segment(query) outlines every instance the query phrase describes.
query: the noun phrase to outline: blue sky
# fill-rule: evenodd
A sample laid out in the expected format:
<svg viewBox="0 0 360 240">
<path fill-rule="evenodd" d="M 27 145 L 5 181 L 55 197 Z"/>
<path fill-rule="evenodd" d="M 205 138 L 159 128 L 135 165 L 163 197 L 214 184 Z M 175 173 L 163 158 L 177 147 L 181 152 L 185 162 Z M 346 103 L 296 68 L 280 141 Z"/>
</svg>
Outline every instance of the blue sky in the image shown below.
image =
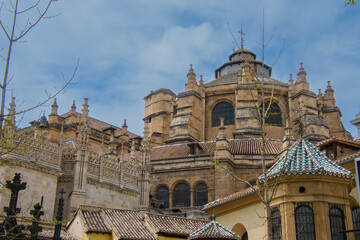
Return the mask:
<svg viewBox="0 0 360 240">
<path fill-rule="evenodd" d="M 135 0 L 129 1 L 101 0 L 84 0 L 70 1 L 60 0 L 53 3 L 49 15 L 61 14 L 54 18 L 43 20 L 26 38 L 26 42 L 15 44 L 11 66 L 11 73 L 14 77 L 7 96 L 15 95 L 18 109 L 24 109 L 44 99 L 45 89 L 49 92 L 62 85 L 61 73 L 69 77 L 79 57 L 80 63 L 73 85 L 69 87 L 65 93 L 57 97 L 60 114 L 69 110 L 74 99 L 76 103 L 77 111 L 81 112 L 83 98 L 89 97 L 90 116 L 120 127 L 124 119 L 128 121 L 129 131 L 142 135 L 144 111 L 144 97 L 152 90 L 160 88 L 168 88 L 177 93 L 184 91 L 189 64 L 193 64 L 197 76 L 203 75 L 205 83 L 214 79 L 214 70 L 228 60 L 228 55 L 232 52 L 233 44 L 227 25 L 228 21 L 236 37 L 241 24 L 245 33 L 245 47 L 261 57 L 261 48 L 257 42 L 261 40 L 262 20 L 262 10 L 265 9 L 265 35 L 267 39 L 274 33 L 272 40 L 265 49 L 265 62 L 272 66 L 284 43 L 284 48 L 279 59 L 273 67 L 273 77 L 287 83 L 290 72 L 295 76 L 299 68 L 299 62 L 303 62 L 307 72 L 311 90 L 317 93 L 320 87 L 324 93 L 328 80 L 333 86 L 337 103 L 343 114 L 342 120 L 346 128 L 357 138 L 356 128 L 349 123 L 360 110 L 360 78 L 359 74 L 360 38 L 360 6 L 345 7 L 343 0 L 296 1 L 274 0 L 253 1 L 231 0 L 222 1 L 214 0 Z M 25 114 L 19 126 L 26 126 L 30 120 L 38 119 L 42 110 L 50 114 L 50 104 L 44 107 Z M 0 35 L 0 54 L 4 54 L 4 35 Z M 9 20 L 2 9 L 1 18 L 4 23 Z"/>
</svg>

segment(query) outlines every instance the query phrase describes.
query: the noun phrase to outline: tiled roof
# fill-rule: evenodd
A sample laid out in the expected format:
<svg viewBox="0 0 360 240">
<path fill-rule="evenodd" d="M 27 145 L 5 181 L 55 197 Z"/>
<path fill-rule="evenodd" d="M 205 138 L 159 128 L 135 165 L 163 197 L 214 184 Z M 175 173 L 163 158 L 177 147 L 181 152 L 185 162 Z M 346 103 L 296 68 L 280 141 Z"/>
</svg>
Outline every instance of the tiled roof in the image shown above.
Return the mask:
<svg viewBox="0 0 360 240">
<path fill-rule="evenodd" d="M 336 142 L 346 144 L 344 145 L 349 145 L 351 146 L 360 148 L 360 142 L 357 140 L 351 140 L 337 137 L 333 137 L 322 141 L 318 143 L 317 144 L 316 146 L 321 149 L 323 147 L 330 143 Z"/>
<path fill-rule="evenodd" d="M 185 158 L 190 156 L 190 148 L 187 143 L 181 143 L 183 144 L 167 145 L 152 148 L 151 157 L 151 161 L 157 160 L 174 159 Z M 229 142 L 229 150 L 231 154 L 236 155 L 254 155 L 261 154 L 261 139 L 230 139 Z M 276 155 L 282 152 L 282 143 L 280 140 L 272 139 L 267 139 L 265 143 L 265 154 L 270 155 Z M 200 142 L 199 144 L 203 150 L 197 150 L 196 156 L 208 156 L 214 154 L 215 146 L 216 142 L 213 141 L 209 142 Z"/>
<path fill-rule="evenodd" d="M 238 199 L 240 199 L 244 197 L 252 194 L 255 193 L 256 190 L 259 190 L 258 186 L 254 186 L 253 188 L 247 188 L 240 191 L 226 196 L 219 199 L 215 200 L 212 202 L 205 204 L 203 210 L 207 210 L 217 206 L 223 205 L 223 204 L 234 201 Z"/>
<path fill-rule="evenodd" d="M 109 124 L 99 120 L 89 117 L 89 121 L 90 127 L 96 130 L 101 131 L 102 131 L 107 128 L 111 127 L 115 128 L 115 136 L 120 136 L 121 134 L 122 128 L 112 125 Z M 139 137 L 139 136 L 128 131 L 129 137 L 130 139 L 134 138 Z M 66 118 L 70 116 L 70 111 L 66 113 L 61 115 L 61 117 Z M 81 117 L 81 114 L 76 112 L 77 120 L 77 122 L 79 122 Z"/>
<path fill-rule="evenodd" d="M 291 175 L 306 174 L 322 174 L 333 175 L 341 177 L 349 178 L 353 178 L 351 172 L 340 166 L 335 163 L 331 160 L 323 153 L 318 150 L 313 144 L 306 140 L 299 140 L 292 145 L 287 153 L 282 156 L 266 173 L 269 179 L 285 174 Z M 264 180 L 264 174 L 258 178 L 260 182 Z"/>
<path fill-rule="evenodd" d="M 102 215 L 101 213 L 101 209 L 99 208 L 86 208 L 88 209 L 81 208 L 79 214 L 80 214 L 80 218 L 83 220 L 85 228 L 85 232 L 88 233 L 92 232 L 103 233 L 111 233 L 111 229 L 106 225 Z"/>
<path fill-rule="evenodd" d="M 106 217 L 111 227 L 118 239 L 137 239 L 156 240 L 157 238 L 155 234 L 147 227 L 145 223 L 145 219 L 144 215 L 136 211 L 130 210 L 108 209 L 103 209 L 102 211 Z"/>
<path fill-rule="evenodd" d="M 155 233 L 160 233 L 168 235 L 183 236 L 187 237 L 192 232 L 208 223 L 208 221 L 198 220 L 179 217 L 146 213 L 141 213 L 137 211 L 133 210 L 114 209 L 106 208 L 83 206 L 80 206 L 78 213 L 83 221 L 84 227 L 84 231 L 87 233 L 93 232 L 94 233 L 114 233 L 118 239 L 154 240 L 158 239 Z"/>
<path fill-rule="evenodd" d="M 149 221 L 154 227 L 156 232 L 159 233 L 164 233 L 169 235 L 182 236 L 187 236 L 196 230 L 202 227 L 208 223 L 208 221 L 191 219 L 180 217 L 169 216 L 156 214 L 147 214 Z"/>
<path fill-rule="evenodd" d="M 229 239 L 233 239 L 237 240 L 241 238 L 236 234 L 219 223 L 215 221 L 215 218 L 214 220 L 189 235 L 188 240 L 201 239 Z"/>
<path fill-rule="evenodd" d="M 340 164 L 349 160 L 351 160 L 357 157 L 360 157 L 360 151 L 358 151 L 354 153 L 343 157 L 335 161 L 335 163 Z"/>
</svg>

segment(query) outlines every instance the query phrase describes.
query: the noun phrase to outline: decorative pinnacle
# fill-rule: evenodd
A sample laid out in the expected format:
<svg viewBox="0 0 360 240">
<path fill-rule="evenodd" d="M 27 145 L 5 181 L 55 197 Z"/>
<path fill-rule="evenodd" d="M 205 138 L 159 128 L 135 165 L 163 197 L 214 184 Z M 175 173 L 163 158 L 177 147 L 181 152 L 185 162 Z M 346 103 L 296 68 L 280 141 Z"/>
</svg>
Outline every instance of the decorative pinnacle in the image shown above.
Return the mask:
<svg viewBox="0 0 360 240">
<path fill-rule="evenodd" d="M 303 62 L 300 62 L 300 66 L 301 66 L 299 70 L 302 71 L 304 71 L 303 64 Z"/>
<path fill-rule="evenodd" d="M 293 74 L 290 74 L 290 81 L 293 81 Z"/>
<path fill-rule="evenodd" d="M 57 111 L 58 105 L 57 104 L 57 100 L 58 99 L 54 98 L 54 101 L 52 105 L 51 106 L 51 115 L 57 115 Z"/>
<path fill-rule="evenodd" d="M 124 119 L 124 122 L 122 127 L 125 128 L 127 128 L 128 127 L 126 121 L 126 119 Z"/>
<path fill-rule="evenodd" d="M 88 116 L 88 111 L 89 113 L 88 106 L 89 108 L 88 102 L 88 98 L 84 98 L 84 104 L 81 106 L 83 106 L 82 113 L 82 120 L 85 120 Z"/>
<path fill-rule="evenodd" d="M 75 101 L 74 99 L 73 102 L 73 103 L 71 107 L 71 112 L 74 113 L 75 113 L 76 108 Z"/>
</svg>

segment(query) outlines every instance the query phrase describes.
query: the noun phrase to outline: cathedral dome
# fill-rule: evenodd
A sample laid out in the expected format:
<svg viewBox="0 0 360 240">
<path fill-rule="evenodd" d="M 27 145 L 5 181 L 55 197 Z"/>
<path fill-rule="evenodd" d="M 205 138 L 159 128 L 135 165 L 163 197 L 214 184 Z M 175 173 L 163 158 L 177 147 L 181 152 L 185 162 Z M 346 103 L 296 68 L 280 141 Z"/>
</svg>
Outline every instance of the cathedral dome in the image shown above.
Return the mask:
<svg viewBox="0 0 360 240">
<path fill-rule="evenodd" d="M 262 65 L 263 65 L 261 61 L 256 60 L 256 54 L 244 48 L 240 48 L 229 55 L 229 62 L 224 63 L 224 64 L 215 70 L 215 78 L 217 79 L 227 74 L 236 73 L 241 70 L 245 64 L 246 60 L 247 61 L 253 66 L 255 72 L 262 72 Z M 265 77 L 271 77 L 271 71 L 272 71 L 271 67 L 265 64 L 264 65 L 264 69 Z"/>
</svg>

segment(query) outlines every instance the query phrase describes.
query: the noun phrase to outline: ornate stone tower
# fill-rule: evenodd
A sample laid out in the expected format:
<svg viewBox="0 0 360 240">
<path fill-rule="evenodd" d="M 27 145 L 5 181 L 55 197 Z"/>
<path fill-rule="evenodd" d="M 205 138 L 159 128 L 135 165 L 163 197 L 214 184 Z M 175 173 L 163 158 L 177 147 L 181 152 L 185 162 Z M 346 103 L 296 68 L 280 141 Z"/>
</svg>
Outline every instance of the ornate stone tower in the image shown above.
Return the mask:
<svg viewBox="0 0 360 240">
<path fill-rule="evenodd" d="M 187 75 L 187 82 L 185 85 L 185 92 L 179 93 L 177 96 L 177 111 L 171 123 L 170 128 L 170 133 L 166 143 L 182 142 L 203 141 L 203 112 L 204 110 L 203 105 L 204 93 L 204 89 L 203 85 L 199 86 L 196 80 L 196 76 L 191 63 L 189 71 Z"/>
<path fill-rule="evenodd" d="M 170 128 L 170 124 L 173 118 L 175 107 L 175 99 L 176 95 L 172 91 L 167 89 L 162 88 L 149 94 L 144 98 L 145 102 L 145 116 L 144 121 L 148 122 L 149 131 L 150 137 L 151 142 L 153 146 L 162 145 L 169 136 Z"/>
</svg>

